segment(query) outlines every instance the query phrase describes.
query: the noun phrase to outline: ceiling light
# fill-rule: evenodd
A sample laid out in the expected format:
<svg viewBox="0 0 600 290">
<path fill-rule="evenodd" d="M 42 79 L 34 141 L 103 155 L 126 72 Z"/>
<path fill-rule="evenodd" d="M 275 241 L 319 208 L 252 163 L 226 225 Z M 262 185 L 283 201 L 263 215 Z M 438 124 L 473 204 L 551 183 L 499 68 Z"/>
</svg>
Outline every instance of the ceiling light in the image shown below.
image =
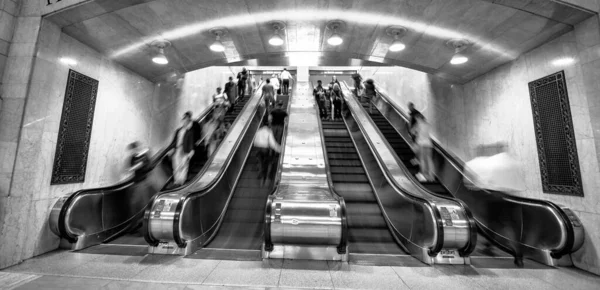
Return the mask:
<svg viewBox="0 0 600 290">
<path fill-rule="evenodd" d="M 456 65 L 463 64 L 467 62 L 469 60 L 467 56 L 463 53 L 462 53 L 470 44 L 467 40 L 461 39 L 453 39 L 449 41 L 448 40 L 447 45 L 454 48 L 455 52 L 455 53 L 450 61 L 451 64 Z"/>
<path fill-rule="evenodd" d="M 552 62 L 553 65 L 558 66 L 568 65 L 573 63 L 575 61 L 574 58 L 568 57 L 564 58 L 557 59 L 553 61 Z"/>
<path fill-rule="evenodd" d="M 269 44 L 275 46 L 280 46 L 284 44 L 284 42 L 283 38 L 279 35 L 279 31 L 285 28 L 285 24 L 283 22 L 275 21 L 270 23 L 275 31 L 273 36 L 269 39 Z"/>
<path fill-rule="evenodd" d="M 216 36 L 216 40 L 208 47 L 213 51 L 218 52 L 222 52 L 226 50 L 224 46 L 220 40 L 220 37 L 224 35 L 227 31 L 223 28 L 215 28 L 210 30 L 211 33 Z"/>
<path fill-rule="evenodd" d="M 77 65 L 77 61 L 71 58 L 67 58 L 63 57 L 64 58 L 60 58 L 59 61 L 67 65 L 73 66 Z"/>
<path fill-rule="evenodd" d="M 157 64 L 164 65 L 168 64 L 169 62 L 164 52 L 165 48 L 170 46 L 170 42 L 169 42 L 165 40 L 158 40 L 151 43 L 152 46 L 156 47 L 157 51 L 157 52 L 152 59 L 153 62 Z"/>
<path fill-rule="evenodd" d="M 395 40 L 389 48 L 390 51 L 395 52 L 404 50 L 406 46 L 404 46 L 406 45 L 398 40 Z"/>
<path fill-rule="evenodd" d="M 389 46 L 389 51 L 394 52 L 403 51 L 406 47 L 406 45 L 402 42 L 400 41 L 400 37 L 404 35 L 406 33 L 407 29 L 403 27 L 399 26 L 391 26 L 386 29 L 386 32 L 390 37 L 391 35 L 394 39 L 393 43 Z"/>
<path fill-rule="evenodd" d="M 329 37 L 327 41 L 329 45 L 336 46 L 337 46 L 343 43 L 343 40 L 337 31 L 343 23 L 340 21 L 332 21 L 326 26 L 329 28 L 333 31 L 333 34 Z"/>
<path fill-rule="evenodd" d="M 452 64 L 462 64 L 467 62 L 468 60 L 468 59 L 465 55 L 458 53 L 452 57 L 452 58 L 450 62 Z"/>
</svg>

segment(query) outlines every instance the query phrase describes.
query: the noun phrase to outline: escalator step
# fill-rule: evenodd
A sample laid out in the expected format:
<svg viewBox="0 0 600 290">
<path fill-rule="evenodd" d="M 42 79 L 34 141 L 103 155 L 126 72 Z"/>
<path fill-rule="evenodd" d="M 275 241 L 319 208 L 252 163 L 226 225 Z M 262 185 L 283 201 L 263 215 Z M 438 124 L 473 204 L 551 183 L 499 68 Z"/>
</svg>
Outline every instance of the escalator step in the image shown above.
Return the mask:
<svg viewBox="0 0 600 290">
<path fill-rule="evenodd" d="M 239 210 L 250 209 L 258 209 L 263 210 L 266 204 L 263 196 L 259 195 L 254 196 L 234 196 L 231 200 L 229 205 L 229 209 Z"/>
<path fill-rule="evenodd" d="M 356 150 L 355 148 L 345 147 L 347 148 L 333 147 L 326 146 L 327 151 L 328 155 L 331 153 L 355 153 L 356 155 Z"/>
<path fill-rule="evenodd" d="M 344 160 L 360 160 L 358 154 L 354 153 L 329 153 L 327 154 L 329 159 Z"/>
<path fill-rule="evenodd" d="M 355 148 L 353 143 L 351 142 L 340 142 L 326 141 L 326 144 L 325 144 L 327 148 Z"/>
<path fill-rule="evenodd" d="M 370 197 L 369 201 L 370 200 L 375 200 L 373 196 L 372 187 L 368 184 L 362 184 L 342 183 L 337 183 L 339 184 L 334 184 L 334 186 L 335 190 L 345 198 L 347 196 L 355 193 L 360 195 L 364 194 Z M 360 169 L 363 170 L 362 166 Z"/>
<path fill-rule="evenodd" d="M 439 193 L 442 194 L 447 192 L 447 191 L 440 183 L 436 182 L 422 182 L 421 184 L 426 188 L 431 191 L 435 193 Z"/>
<path fill-rule="evenodd" d="M 330 142 L 344 142 L 352 144 L 352 139 L 348 136 L 329 136 L 325 135 L 324 139 L 326 144 Z"/>
<path fill-rule="evenodd" d="M 260 181 L 256 179 L 243 179 L 241 178 L 238 180 L 237 187 L 250 188 L 254 189 L 256 188 L 261 188 Z"/>
<path fill-rule="evenodd" d="M 348 234 L 348 238 L 350 243 L 355 242 L 361 242 L 382 243 L 395 243 L 394 239 L 387 228 L 351 228 Z"/>
<path fill-rule="evenodd" d="M 260 187 L 260 180 L 255 180 L 256 186 L 250 187 L 246 187 L 242 186 L 238 183 L 234 193 L 234 196 L 239 197 L 248 197 L 265 196 L 265 203 L 266 201 L 266 196 L 267 196 L 271 193 L 273 189 L 270 186 Z"/>
<path fill-rule="evenodd" d="M 359 217 L 369 215 L 378 216 L 382 216 L 381 210 L 379 206 L 376 202 L 374 196 L 372 202 L 358 202 L 346 201 L 346 200 L 345 196 L 344 199 L 346 202 L 346 205 L 348 216 L 355 215 Z"/>
<path fill-rule="evenodd" d="M 349 244 L 349 249 L 350 253 L 376 254 L 388 254 L 392 255 L 404 254 L 400 247 L 394 242 L 388 243 L 383 243 L 361 242 L 354 242 Z"/>
<path fill-rule="evenodd" d="M 333 166 L 340 167 L 362 167 L 362 162 L 361 164 L 360 160 L 346 160 L 330 159 L 329 161 L 330 167 L 335 167 Z"/>
<path fill-rule="evenodd" d="M 357 183 L 368 183 L 369 181 L 367 177 L 363 174 L 331 174 L 332 181 L 335 183 L 339 182 L 340 183 L 350 183 L 348 182 Z"/>
<path fill-rule="evenodd" d="M 343 137 L 349 138 L 349 133 L 345 130 L 339 130 L 325 129 L 324 128 L 323 133 L 326 138 Z"/>
<path fill-rule="evenodd" d="M 330 167 L 330 172 L 333 174 L 363 174 L 365 173 L 364 168 L 360 167 Z"/>
<path fill-rule="evenodd" d="M 235 223 L 262 223 L 264 219 L 264 209 L 244 210 L 236 209 L 232 209 L 228 208 L 228 211 L 223 220 L 224 222 Z"/>
<path fill-rule="evenodd" d="M 347 217 L 348 225 L 352 228 L 378 228 L 387 229 L 387 225 L 382 215 L 364 215 L 362 216 L 350 215 Z"/>
</svg>

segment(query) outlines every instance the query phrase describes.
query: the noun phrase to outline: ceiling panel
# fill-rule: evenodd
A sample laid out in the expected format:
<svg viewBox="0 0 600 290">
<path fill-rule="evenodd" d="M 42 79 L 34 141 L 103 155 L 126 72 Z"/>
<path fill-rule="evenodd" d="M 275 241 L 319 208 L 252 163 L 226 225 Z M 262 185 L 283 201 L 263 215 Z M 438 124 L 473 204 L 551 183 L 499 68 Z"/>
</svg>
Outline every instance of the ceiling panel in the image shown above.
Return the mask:
<svg viewBox="0 0 600 290">
<path fill-rule="evenodd" d="M 285 57 L 297 57 L 299 52 L 309 52 L 308 57 L 331 63 L 352 63 L 352 59 L 360 59 L 365 62 L 404 66 L 443 76 L 455 82 L 464 83 L 572 29 L 574 24 L 593 16 L 589 12 L 548 0 L 303 0 L 289 1 L 267 0 L 96 0 L 47 16 L 48 19 L 60 25 L 65 33 L 97 50 L 150 80 L 156 80 L 175 71 L 184 72 L 211 65 L 224 65 L 256 59 L 263 63 L 286 63 Z M 465 51 L 472 61 L 460 66 L 448 65 L 454 51 L 447 44 L 448 39 L 465 38 L 474 44 Z M 168 39 L 173 45 L 165 51 L 171 63 L 166 66 L 155 65 L 150 60 L 157 50 L 149 45 L 155 39 Z M 403 52 L 391 52 L 387 49 L 394 39 L 384 32 L 391 25 L 407 26 L 408 31 L 401 39 L 407 46 Z M 339 46 L 330 46 L 326 40 L 333 32 L 325 26 L 330 20 L 342 19 L 345 25 L 338 31 L 345 41 Z M 224 26 L 229 31 L 222 39 L 226 52 L 213 52 L 208 47 L 215 39 L 208 29 Z M 267 43 L 274 31 L 268 23 L 274 20 L 283 21 L 287 27 L 280 33 L 286 42 L 277 48 Z"/>
</svg>

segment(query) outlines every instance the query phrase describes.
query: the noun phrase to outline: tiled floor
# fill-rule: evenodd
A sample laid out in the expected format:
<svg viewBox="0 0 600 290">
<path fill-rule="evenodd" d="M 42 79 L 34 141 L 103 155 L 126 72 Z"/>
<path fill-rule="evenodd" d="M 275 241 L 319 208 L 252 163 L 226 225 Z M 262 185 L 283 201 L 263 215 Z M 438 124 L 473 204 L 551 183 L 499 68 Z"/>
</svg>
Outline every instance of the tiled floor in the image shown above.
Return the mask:
<svg viewBox="0 0 600 290">
<path fill-rule="evenodd" d="M 58 251 L 26 261 L 19 265 L 0 271 L 0 289 L 212 289 L 269 288 L 360 289 L 529 289 L 600 289 L 600 277 L 570 268 L 553 269 L 527 260 L 524 269 L 513 268 L 511 259 L 495 258 L 479 259 L 474 257 L 473 266 L 458 266 L 440 265 L 432 267 L 422 265 L 397 267 L 383 266 L 372 266 L 334 262 L 288 260 L 244 261 L 189 259 L 172 256 L 126 256 L 87 254 Z"/>
</svg>

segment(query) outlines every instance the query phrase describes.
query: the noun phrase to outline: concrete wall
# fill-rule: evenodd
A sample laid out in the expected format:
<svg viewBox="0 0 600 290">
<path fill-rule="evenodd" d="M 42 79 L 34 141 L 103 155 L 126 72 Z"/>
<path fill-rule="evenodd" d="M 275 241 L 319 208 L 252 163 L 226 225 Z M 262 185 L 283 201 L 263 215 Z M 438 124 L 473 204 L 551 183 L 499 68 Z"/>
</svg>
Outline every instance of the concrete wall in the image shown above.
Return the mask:
<svg viewBox="0 0 600 290">
<path fill-rule="evenodd" d="M 106 58 L 93 50 L 61 32 L 53 23 L 37 21 L 32 17 L 18 20 L 17 31 L 22 24 L 26 29 L 13 39 L 13 47 L 19 55 L 5 75 L 7 100 L 2 107 L 3 121 L 0 125 L 3 138 L 10 137 L 16 151 L 3 151 L 3 169 L 12 172 L 8 183 L 4 183 L 0 193 L 0 227 L 1 231 L 0 250 L 0 269 L 36 255 L 55 249 L 58 245 L 58 238 L 49 231 L 47 221 L 50 208 L 59 197 L 79 189 L 115 184 L 123 170 L 126 144 L 136 139 L 156 149 L 162 145 L 159 138 L 152 138 L 153 128 L 163 126 L 157 117 L 164 107 L 154 84 Z M 85 182 L 77 184 L 49 186 L 68 73 L 70 68 L 98 80 L 99 84 Z M 74 59 L 78 64 L 69 66 L 59 60 L 66 57 Z M 27 33 L 34 37 L 32 42 L 16 42 Z M 4 167 L 10 160 L 14 160 L 14 167 Z M 33 49 L 38 34 L 37 54 Z"/>
<path fill-rule="evenodd" d="M 189 72 L 182 76 L 175 76 L 167 82 L 163 83 L 159 83 L 155 85 L 155 107 L 160 107 L 160 113 L 153 118 L 157 125 L 153 127 L 153 143 L 166 145 L 171 140 L 173 132 L 181 125 L 180 121 L 184 112 L 191 111 L 195 119 L 202 113 L 212 104 L 212 97 L 215 92 L 217 87 L 224 89 L 225 84 L 230 76 L 234 77 L 234 83 L 237 72 L 241 70 L 241 67 L 209 67 L 198 70 Z"/>
</svg>

